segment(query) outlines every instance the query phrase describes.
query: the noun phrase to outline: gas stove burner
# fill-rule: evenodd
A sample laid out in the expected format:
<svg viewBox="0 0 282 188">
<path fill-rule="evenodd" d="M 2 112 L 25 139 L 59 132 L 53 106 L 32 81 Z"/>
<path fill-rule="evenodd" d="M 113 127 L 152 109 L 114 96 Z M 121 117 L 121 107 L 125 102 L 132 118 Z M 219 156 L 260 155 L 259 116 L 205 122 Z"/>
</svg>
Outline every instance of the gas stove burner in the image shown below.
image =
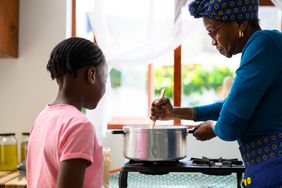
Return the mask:
<svg viewBox="0 0 282 188">
<path fill-rule="evenodd" d="M 219 158 L 211 158 L 203 157 L 201 158 L 191 158 L 192 163 L 193 165 L 210 166 L 226 166 L 230 167 L 238 165 L 242 165 L 243 163 L 244 162 L 237 160 L 239 159 L 225 159 L 221 157 Z"/>
<path fill-rule="evenodd" d="M 165 175 L 171 173 L 168 171 L 157 172 L 147 171 L 141 171 L 138 173 L 146 175 Z"/>
<path fill-rule="evenodd" d="M 140 161 L 130 160 L 129 163 L 130 165 L 137 166 L 162 166 L 167 167 L 172 166 L 176 166 L 180 165 L 180 164 L 179 160 L 167 161 Z"/>
<path fill-rule="evenodd" d="M 168 170 L 164 170 L 158 171 L 151 169 L 155 167 L 160 168 L 160 167 L 164 169 L 167 168 L 178 168 L 180 167 L 180 163 L 178 160 L 170 161 L 140 161 L 130 160 L 129 163 L 130 166 L 139 167 L 145 169 L 147 170 L 145 170 L 139 171 L 139 173 L 147 175 L 164 175 L 170 173 L 170 171 Z"/>
</svg>

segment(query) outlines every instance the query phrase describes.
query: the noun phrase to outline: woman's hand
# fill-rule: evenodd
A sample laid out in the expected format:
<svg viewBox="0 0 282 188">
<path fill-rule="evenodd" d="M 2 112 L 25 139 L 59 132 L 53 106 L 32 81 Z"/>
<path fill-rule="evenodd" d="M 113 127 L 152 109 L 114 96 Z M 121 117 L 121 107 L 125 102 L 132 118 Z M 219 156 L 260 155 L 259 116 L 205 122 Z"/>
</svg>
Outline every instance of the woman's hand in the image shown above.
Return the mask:
<svg viewBox="0 0 282 188">
<path fill-rule="evenodd" d="M 216 135 L 213 130 L 215 125 L 214 124 L 211 120 L 207 121 L 203 123 L 202 123 L 195 127 L 195 130 L 193 134 L 196 138 L 198 140 L 204 141 L 207 140 L 214 138 Z"/>
<path fill-rule="evenodd" d="M 174 113 L 174 109 L 169 99 L 165 97 L 154 101 L 152 104 L 151 110 L 151 114 L 150 118 L 153 120 L 172 120 L 174 116 L 173 111 Z"/>
</svg>

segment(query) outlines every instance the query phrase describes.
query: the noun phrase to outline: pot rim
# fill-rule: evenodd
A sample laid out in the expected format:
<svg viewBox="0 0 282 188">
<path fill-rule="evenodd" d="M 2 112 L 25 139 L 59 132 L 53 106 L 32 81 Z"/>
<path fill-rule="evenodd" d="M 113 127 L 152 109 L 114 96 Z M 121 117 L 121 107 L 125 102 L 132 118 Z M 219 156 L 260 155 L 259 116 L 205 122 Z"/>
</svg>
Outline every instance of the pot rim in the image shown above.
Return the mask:
<svg viewBox="0 0 282 188">
<path fill-rule="evenodd" d="M 127 125 L 123 127 L 123 130 L 180 130 L 185 129 L 186 131 L 187 127 L 184 125 L 157 125 L 153 128 L 152 129 L 152 125 Z"/>
</svg>

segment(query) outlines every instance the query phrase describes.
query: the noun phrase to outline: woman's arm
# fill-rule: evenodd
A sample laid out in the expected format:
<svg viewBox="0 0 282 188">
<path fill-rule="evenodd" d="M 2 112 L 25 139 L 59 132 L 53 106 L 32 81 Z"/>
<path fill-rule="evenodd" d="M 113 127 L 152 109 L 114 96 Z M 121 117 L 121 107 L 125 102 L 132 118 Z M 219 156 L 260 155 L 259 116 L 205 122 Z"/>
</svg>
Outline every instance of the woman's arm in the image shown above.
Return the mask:
<svg viewBox="0 0 282 188">
<path fill-rule="evenodd" d="M 201 106 L 195 107 L 195 109 L 197 116 L 195 120 L 197 121 L 201 121 L 214 120 L 214 121 L 218 120 L 220 113 L 221 110 L 224 103 L 224 101 L 220 102 L 218 102 L 213 104 Z"/>
<path fill-rule="evenodd" d="M 90 161 L 88 161 L 84 159 L 68 159 L 70 160 L 65 160 L 61 162 L 57 179 L 57 183 L 56 187 L 59 188 L 82 188 L 83 186 L 84 176 L 86 168 L 90 165 Z"/>
<path fill-rule="evenodd" d="M 185 107 L 173 107 L 169 99 L 168 98 L 165 98 L 154 101 L 152 104 L 151 113 L 151 117 L 149 117 L 153 120 L 159 119 L 160 120 L 178 120 L 180 119 L 200 121 L 213 120 L 217 120 L 223 104 L 225 102 L 219 102 L 212 104 L 193 108 Z"/>
<path fill-rule="evenodd" d="M 151 112 L 151 116 L 149 117 L 153 120 L 175 120 L 182 119 L 191 120 L 196 118 L 196 111 L 192 108 L 173 107 L 170 101 L 167 97 L 163 97 L 165 98 L 159 99 L 157 100 L 152 103 Z"/>
</svg>

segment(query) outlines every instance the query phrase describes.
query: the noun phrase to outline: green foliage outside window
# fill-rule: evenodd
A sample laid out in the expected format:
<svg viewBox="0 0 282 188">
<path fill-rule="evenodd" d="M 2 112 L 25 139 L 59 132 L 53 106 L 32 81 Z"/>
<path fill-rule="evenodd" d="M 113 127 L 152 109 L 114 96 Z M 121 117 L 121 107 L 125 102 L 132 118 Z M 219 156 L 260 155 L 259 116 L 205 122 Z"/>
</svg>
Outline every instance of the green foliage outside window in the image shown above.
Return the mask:
<svg viewBox="0 0 282 188">
<path fill-rule="evenodd" d="M 234 72 L 226 67 L 210 66 L 208 69 L 199 64 L 191 64 L 182 66 L 182 89 L 185 96 L 189 96 L 193 93 L 202 94 L 207 91 L 212 90 L 217 90 L 218 86 L 222 86 L 223 81 L 226 76 L 233 76 Z M 162 67 L 158 69 L 155 69 L 154 81 L 155 87 L 155 94 L 158 95 L 160 94 L 162 88 L 166 87 L 166 96 L 172 99 L 173 83 L 173 67 Z"/>
<path fill-rule="evenodd" d="M 109 73 L 110 80 L 111 86 L 112 88 L 116 88 L 121 86 L 121 73 L 122 75 L 121 71 L 118 70 L 114 68 L 112 68 Z"/>
<path fill-rule="evenodd" d="M 173 74 L 174 70 L 172 66 L 166 66 L 168 67 L 163 67 L 156 69 L 154 69 L 154 82 L 155 92 L 155 96 L 159 96 L 161 92 L 162 88 L 166 88 L 166 97 L 172 98 L 173 92 L 174 81 L 173 80 Z"/>
<path fill-rule="evenodd" d="M 199 64 L 191 64 L 187 65 L 182 65 L 182 89 L 185 96 L 188 96 L 195 93 L 201 95 L 206 92 L 210 90 L 217 90 L 218 86 L 222 86 L 223 81 L 226 76 L 233 76 L 234 72 L 226 67 L 212 66 L 206 68 Z M 173 91 L 173 84 L 174 86 L 173 77 L 173 73 L 174 71 L 172 66 L 165 66 L 167 67 L 162 67 L 154 69 L 154 74 L 155 96 L 159 96 L 162 88 L 166 88 L 166 96 L 172 99 Z M 110 80 L 112 88 L 116 88 L 121 86 L 122 84 L 121 82 L 122 72 L 118 70 L 113 68 L 110 72 Z"/>
</svg>

